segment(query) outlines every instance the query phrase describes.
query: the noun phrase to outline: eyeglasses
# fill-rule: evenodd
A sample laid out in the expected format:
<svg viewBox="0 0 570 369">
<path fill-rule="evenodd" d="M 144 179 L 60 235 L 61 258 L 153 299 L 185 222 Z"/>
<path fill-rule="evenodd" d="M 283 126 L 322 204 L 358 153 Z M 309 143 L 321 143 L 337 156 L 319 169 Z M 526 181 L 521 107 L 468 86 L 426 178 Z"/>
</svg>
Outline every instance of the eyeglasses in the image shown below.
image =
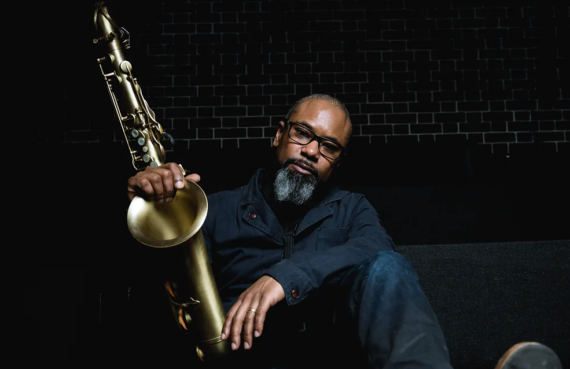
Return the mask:
<svg viewBox="0 0 570 369">
<path fill-rule="evenodd" d="M 319 144 L 319 152 L 324 156 L 332 160 L 337 160 L 341 156 L 345 149 L 340 145 L 330 139 L 319 136 L 306 127 L 295 122 L 287 121 L 289 126 L 288 135 L 293 141 L 301 145 L 307 145 L 316 139 Z"/>
</svg>

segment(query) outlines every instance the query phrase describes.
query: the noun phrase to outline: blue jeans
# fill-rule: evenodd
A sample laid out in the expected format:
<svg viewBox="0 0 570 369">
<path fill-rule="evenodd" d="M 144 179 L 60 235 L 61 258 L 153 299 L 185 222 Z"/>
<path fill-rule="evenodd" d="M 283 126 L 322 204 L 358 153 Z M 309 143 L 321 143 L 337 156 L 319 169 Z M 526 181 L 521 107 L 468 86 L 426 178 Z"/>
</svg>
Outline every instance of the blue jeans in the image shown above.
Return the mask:
<svg viewBox="0 0 570 369">
<path fill-rule="evenodd" d="M 365 367 L 380 368 L 429 368 L 444 369 L 451 368 L 447 345 L 436 316 L 419 284 L 417 275 L 411 264 L 400 254 L 393 252 L 380 252 L 347 273 L 340 285 L 338 303 L 336 309 L 334 323 L 341 331 L 345 331 L 355 345 L 354 350 L 364 356 Z"/>
<path fill-rule="evenodd" d="M 419 284 L 417 275 L 411 264 L 399 253 L 382 251 L 351 269 L 331 277 L 320 290 L 296 306 L 277 305 L 268 311 L 263 336 L 255 339 L 251 351 L 239 350 L 227 368 L 239 362 L 249 368 L 311 368 L 332 367 L 393 369 L 398 368 L 412 369 L 417 368 L 451 369 L 447 345 L 437 318 Z"/>
</svg>

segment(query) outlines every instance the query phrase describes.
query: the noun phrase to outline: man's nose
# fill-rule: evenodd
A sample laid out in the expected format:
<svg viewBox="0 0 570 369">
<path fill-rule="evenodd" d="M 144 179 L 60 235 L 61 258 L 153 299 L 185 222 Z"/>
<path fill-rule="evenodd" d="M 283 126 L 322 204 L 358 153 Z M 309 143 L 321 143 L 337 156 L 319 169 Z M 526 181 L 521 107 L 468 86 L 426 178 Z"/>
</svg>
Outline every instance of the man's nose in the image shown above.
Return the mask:
<svg viewBox="0 0 570 369">
<path fill-rule="evenodd" d="M 319 143 L 317 140 L 313 140 L 306 145 L 304 146 L 303 151 L 307 156 L 312 157 L 318 158 L 320 154 L 319 149 Z"/>
</svg>

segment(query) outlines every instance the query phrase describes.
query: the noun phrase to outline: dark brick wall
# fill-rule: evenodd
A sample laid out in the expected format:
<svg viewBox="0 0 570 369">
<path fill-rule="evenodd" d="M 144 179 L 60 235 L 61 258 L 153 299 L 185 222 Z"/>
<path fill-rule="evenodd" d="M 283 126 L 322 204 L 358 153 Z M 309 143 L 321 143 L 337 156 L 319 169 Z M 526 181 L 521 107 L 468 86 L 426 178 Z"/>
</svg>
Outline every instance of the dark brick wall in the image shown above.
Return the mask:
<svg viewBox="0 0 570 369">
<path fill-rule="evenodd" d="M 146 97 L 158 120 L 174 138 L 178 148 L 252 148 L 269 147 L 276 123 L 296 99 L 311 93 L 330 93 L 346 102 L 354 122 L 354 144 L 376 144 L 469 142 L 480 145 L 492 153 L 515 154 L 530 146 L 547 152 L 568 151 L 570 136 L 570 65 L 568 61 L 570 33 L 570 7 L 567 2 L 542 0 L 524 1 L 503 0 L 485 1 L 366 1 L 346 0 L 324 1 L 191 1 L 169 0 L 141 2 L 108 0 L 107 5 L 114 20 L 131 33 L 131 48 L 127 54 Z M 39 130 L 39 145 L 63 143 L 109 143 L 123 141 L 96 59 L 106 54 L 90 41 L 100 35 L 93 29 L 93 4 L 68 1 L 60 32 L 70 43 L 59 51 L 64 53 L 63 72 L 56 78 L 62 89 L 59 125 L 43 125 Z"/>
</svg>

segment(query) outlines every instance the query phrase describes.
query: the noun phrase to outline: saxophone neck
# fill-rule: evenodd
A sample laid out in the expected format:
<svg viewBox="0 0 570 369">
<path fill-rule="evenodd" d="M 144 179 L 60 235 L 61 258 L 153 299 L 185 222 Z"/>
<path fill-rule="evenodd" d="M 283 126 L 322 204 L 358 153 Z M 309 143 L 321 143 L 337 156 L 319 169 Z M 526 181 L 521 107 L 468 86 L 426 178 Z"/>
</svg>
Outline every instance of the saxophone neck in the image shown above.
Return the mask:
<svg viewBox="0 0 570 369">
<path fill-rule="evenodd" d="M 106 56 L 97 59 L 110 96 L 122 128 L 132 159 L 133 167 L 137 170 L 142 170 L 149 166 L 157 167 L 165 163 L 165 151 L 161 143 L 161 139 L 164 133 L 162 126 L 156 121 L 154 113 L 143 96 L 141 87 L 132 72 L 132 64 L 126 59 L 124 50 L 130 48 L 130 34 L 123 28 L 118 26 L 110 15 L 104 2 L 100 1 L 95 3 L 94 21 L 96 30 L 100 32 L 100 37 L 93 39 L 93 44 L 102 44 L 106 52 Z M 121 94 L 121 99 L 117 98 L 116 93 Z"/>
<path fill-rule="evenodd" d="M 128 49 L 130 48 L 130 33 L 124 28 L 118 26 L 109 13 L 107 7 L 103 1 L 99 1 L 95 3 L 94 22 L 95 30 L 103 33 L 103 35 L 98 38 L 94 39 L 94 43 L 97 43 L 101 41 L 109 41 L 118 37 L 123 48 Z"/>
</svg>

